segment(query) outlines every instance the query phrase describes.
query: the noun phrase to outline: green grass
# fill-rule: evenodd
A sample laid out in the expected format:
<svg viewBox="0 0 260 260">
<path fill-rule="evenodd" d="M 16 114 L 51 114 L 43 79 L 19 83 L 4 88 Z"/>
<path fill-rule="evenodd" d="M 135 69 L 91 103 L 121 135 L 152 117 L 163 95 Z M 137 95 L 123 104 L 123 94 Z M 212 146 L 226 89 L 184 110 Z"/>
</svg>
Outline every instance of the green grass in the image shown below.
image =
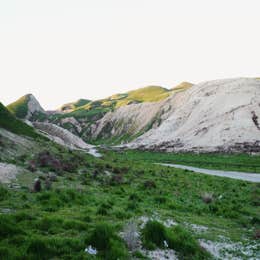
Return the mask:
<svg viewBox="0 0 260 260">
<path fill-rule="evenodd" d="M 129 150 L 121 153 L 120 157 L 124 160 L 137 161 L 141 161 L 153 163 L 170 163 L 186 165 L 203 168 L 221 170 L 225 170 L 247 172 L 253 172 L 260 173 L 260 156 L 258 155 L 253 156 L 246 154 L 221 154 L 217 153 L 205 154 L 183 153 L 173 153 L 155 152 L 147 151 Z"/>
<path fill-rule="evenodd" d="M 75 102 L 73 102 L 66 104 L 62 105 L 60 109 L 63 111 L 64 110 L 74 110 L 78 108 L 79 107 L 85 106 L 86 105 L 92 101 L 90 100 L 84 99 L 80 99 Z"/>
<path fill-rule="evenodd" d="M 23 135 L 35 138 L 41 138 L 41 136 L 34 131 L 34 129 L 20 120 L 16 118 L 0 103 L 0 127 L 1 127 L 16 134 Z"/>
<path fill-rule="evenodd" d="M 206 259 L 210 259 L 210 255 L 203 249 L 200 246 L 197 240 L 193 236 L 192 234 L 179 225 L 171 228 L 166 228 L 163 224 L 155 220 L 151 220 L 147 222 L 142 231 L 143 246 L 148 249 L 164 248 L 168 248 L 176 250 L 179 254 L 182 259 L 199 259 L 197 260 Z"/>
<path fill-rule="evenodd" d="M 5 186 L 0 187 L 0 212 L 9 209 L 7 213 L 0 214 L 0 255 L 4 259 L 48 259 L 52 258 L 67 259 L 95 259 L 84 252 L 85 248 L 91 244 L 99 249 L 97 259 L 127 259 L 133 255 L 141 255 L 141 252 L 132 253 L 128 251 L 126 245 L 119 235 L 130 220 L 139 224 L 141 216 L 155 217 L 161 220 L 171 219 L 178 223 L 178 228 L 173 227 L 167 228 L 163 226 L 162 237 L 167 239 L 170 248 L 174 248 L 179 255 L 180 259 L 202 259 L 205 255 L 198 246 L 198 239 L 218 240 L 219 235 L 225 236 L 233 241 L 240 241 L 244 244 L 248 239 L 253 243 L 253 234 L 260 226 L 259 211 L 259 185 L 232 179 L 201 175 L 193 173 L 187 174 L 182 170 L 153 165 L 148 161 L 143 160 L 140 152 L 140 160 L 130 154 L 104 151 L 104 155 L 100 160 L 80 152 L 69 152 L 64 149 L 57 150 L 49 147 L 48 151 L 63 162 L 78 162 L 72 172 L 62 171 L 57 172 L 59 178 L 53 184 L 51 190 L 42 189 L 40 193 L 30 193 L 34 178 L 39 177 L 43 183 L 49 169 L 38 165 L 38 171 L 24 178 L 22 174 L 18 176 L 17 182 L 21 185 L 21 189 L 12 189 Z M 199 233 L 192 230 L 187 223 L 202 225 L 208 227 L 208 232 Z M 208 204 L 204 203 L 201 196 L 204 192 L 213 193 L 213 201 Z M 21 165 L 27 165 L 31 156 L 21 162 Z M 155 241 L 151 241 L 157 248 L 162 246 Z M 148 234 L 145 240 L 149 240 L 152 236 Z"/>
<path fill-rule="evenodd" d="M 22 119 L 26 117 L 28 112 L 28 107 L 29 95 L 25 95 L 16 101 L 7 106 L 7 109 L 17 117 Z"/>
</svg>

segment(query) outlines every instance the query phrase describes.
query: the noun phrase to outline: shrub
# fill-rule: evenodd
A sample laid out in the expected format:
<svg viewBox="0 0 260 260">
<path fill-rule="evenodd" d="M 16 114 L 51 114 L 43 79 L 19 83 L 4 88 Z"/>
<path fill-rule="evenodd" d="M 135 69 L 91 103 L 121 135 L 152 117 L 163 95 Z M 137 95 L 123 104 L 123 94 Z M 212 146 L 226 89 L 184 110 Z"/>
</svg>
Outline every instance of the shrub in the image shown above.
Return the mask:
<svg viewBox="0 0 260 260">
<path fill-rule="evenodd" d="M 127 250 L 121 241 L 117 240 L 110 240 L 109 245 L 110 248 L 109 249 L 105 255 L 105 259 L 114 260 L 125 260 L 129 259 L 129 255 Z"/>
<path fill-rule="evenodd" d="M 167 228 L 162 224 L 157 221 L 148 221 L 142 231 L 142 239 L 144 247 L 148 249 L 154 249 L 159 246 L 160 248 L 164 247 L 164 241 L 166 241 L 169 248 L 176 250 L 180 255 L 182 259 L 208 259 L 209 255 L 199 244 L 197 240 L 187 231 L 180 226 L 176 226 L 172 228 Z"/>
<path fill-rule="evenodd" d="M 98 223 L 95 228 L 91 234 L 87 242 L 90 245 L 97 249 L 100 256 L 102 256 L 102 259 L 109 259 L 113 260 L 120 259 L 125 260 L 123 259 L 128 259 L 128 253 L 122 241 L 115 233 L 114 228 L 110 225 L 106 223 Z"/>
<path fill-rule="evenodd" d="M 150 221 L 152 220 L 148 221 L 142 231 L 142 237 L 144 245 L 147 249 L 153 249 L 155 246 L 159 247 L 163 247 L 164 245 L 164 241 L 167 240 L 166 231 L 164 225 L 157 221 Z"/>
<path fill-rule="evenodd" d="M 179 226 L 176 226 L 171 229 L 167 229 L 167 241 L 169 248 L 173 249 L 180 253 L 181 257 L 185 259 L 197 259 L 207 259 L 209 258 L 209 254 L 200 246 L 198 242 L 189 232 L 178 225 Z"/>
<path fill-rule="evenodd" d="M 108 249 L 109 247 L 109 241 L 111 237 L 112 237 L 114 232 L 113 228 L 109 225 L 105 223 L 101 223 L 96 226 L 89 239 L 89 244 L 93 246 L 98 250 L 100 251 L 104 251 Z"/>
</svg>

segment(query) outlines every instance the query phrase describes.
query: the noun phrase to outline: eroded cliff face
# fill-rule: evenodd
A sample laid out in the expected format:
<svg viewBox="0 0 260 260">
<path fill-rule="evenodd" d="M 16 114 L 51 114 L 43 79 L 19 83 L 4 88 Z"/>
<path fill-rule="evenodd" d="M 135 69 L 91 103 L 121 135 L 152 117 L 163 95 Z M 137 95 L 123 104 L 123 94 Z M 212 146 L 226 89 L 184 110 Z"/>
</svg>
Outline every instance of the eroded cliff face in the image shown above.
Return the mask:
<svg viewBox="0 0 260 260">
<path fill-rule="evenodd" d="M 260 134 L 258 118 L 260 115 L 260 80 L 245 78 L 239 78 L 235 79 L 231 79 L 210 81 L 195 85 L 191 88 L 183 93 L 180 102 L 175 99 L 175 108 L 170 115 L 158 128 L 150 130 L 129 144 L 128 147 L 133 148 L 155 149 L 171 151 L 233 151 L 260 152 Z"/>
<path fill-rule="evenodd" d="M 143 133 L 151 129 L 154 129 L 160 126 L 162 122 L 168 118 L 175 110 L 182 101 L 184 96 L 185 91 L 172 94 L 169 98 L 159 102 L 147 102 L 139 104 L 133 104 L 126 106 L 121 107 L 112 112 L 107 113 L 101 120 L 99 120 L 93 128 L 92 133 L 94 138 L 99 138 L 103 139 L 112 138 L 117 138 L 124 137 L 121 142 L 126 142 Z"/>
<path fill-rule="evenodd" d="M 29 94 L 28 97 L 28 102 L 27 104 L 28 108 L 27 112 L 26 119 L 30 119 L 36 112 L 45 113 L 44 109 L 41 106 L 37 99 L 31 94 Z"/>
<path fill-rule="evenodd" d="M 35 128 L 41 131 L 46 134 L 52 140 L 62 145 L 67 146 L 71 148 L 85 149 L 89 149 L 93 147 L 92 146 L 86 143 L 80 138 L 67 130 L 60 127 L 56 125 L 49 123 L 42 123 L 36 122 L 33 124 Z"/>
</svg>

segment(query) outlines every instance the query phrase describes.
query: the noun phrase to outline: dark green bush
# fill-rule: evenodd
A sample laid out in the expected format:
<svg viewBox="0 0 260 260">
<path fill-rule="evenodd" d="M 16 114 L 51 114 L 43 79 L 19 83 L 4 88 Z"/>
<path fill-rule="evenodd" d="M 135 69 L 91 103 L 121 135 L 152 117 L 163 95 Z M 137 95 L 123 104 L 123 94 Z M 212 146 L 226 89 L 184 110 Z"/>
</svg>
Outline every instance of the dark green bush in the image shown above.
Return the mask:
<svg viewBox="0 0 260 260">
<path fill-rule="evenodd" d="M 104 251 L 108 249 L 109 247 L 109 242 L 112 237 L 113 237 L 114 232 L 113 227 L 105 223 L 101 223 L 97 225 L 96 226 L 91 235 L 88 241 L 90 245 L 94 246 L 96 249 L 100 251 Z"/>
<path fill-rule="evenodd" d="M 154 247 L 152 246 L 163 247 L 164 245 L 164 241 L 167 240 L 167 234 L 164 225 L 157 221 L 150 221 L 152 220 L 148 221 L 142 231 L 142 237 L 144 245 L 146 248 L 151 249 Z"/>
<path fill-rule="evenodd" d="M 181 257 L 185 259 L 207 259 L 209 258 L 209 254 L 202 248 L 200 246 L 198 242 L 192 235 L 192 234 L 180 226 L 176 226 L 171 229 L 167 229 L 167 235 L 166 235 L 169 248 L 173 249 L 180 253 Z"/>
<path fill-rule="evenodd" d="M 88 239 L 87 240 L 88 244 L 92 246 L 97 249 L 99 254 L 102 258 L 103 259 L 109 259 L 113 260 L 120 259 L 125 260 L 123 259 L 128 259 L 128 252 L 125 246 L 120 237 L 117 236 L 113 227 L 110 225 L 106 223 L 98 223 Z"/>
<path fill-rule="evenodd" d="M 118 240 L 110 240 L 109 245 L 109 249 L 105 255 L 105 258 L 111 260 L 126 260 L 130 257 L 129 256 L 128 252 L 126 248 L 122 242 Z"/>
<path fill-rule="evenodd" d="M 205 250 L 201 248 L 197 240 L 187 231 L 180 226 L 176 226 L 172 228 L 167 228 L 161 223 L 157 221 L 148 221 L 142 231 L 142 239 L 144 247 L 151 250 L 155 249 L 157 247 L 161 248 L 165 246 L 163 241 L 167 242 L 169 248 L 176 250 L 180 255 L 182 259 L 209 259 L 209 254 Z"/>
</svg>

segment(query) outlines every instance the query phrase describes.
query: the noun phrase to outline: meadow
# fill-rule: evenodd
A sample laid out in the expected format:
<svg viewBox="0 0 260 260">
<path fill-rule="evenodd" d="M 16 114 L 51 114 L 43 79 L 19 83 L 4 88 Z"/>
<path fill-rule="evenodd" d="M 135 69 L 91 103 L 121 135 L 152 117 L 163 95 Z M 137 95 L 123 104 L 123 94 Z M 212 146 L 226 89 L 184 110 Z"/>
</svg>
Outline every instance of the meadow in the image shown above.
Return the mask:
<svg viewBox="0 0 260 260">
<path fill-rule="evenodd" d="M 259 198 L 260 194 L 259 184 L 193 173 L 186 174 L 184 170 L 162 167 L 151 163 L 157 157 L 157 161 L 174 156 L 165 154 L 158 157 L 158 154 L 132 151 L 115 152 L 111 151 L 102 151 L 103 157 L 98 159 L 77 151 L 70 151 L 53 149 L 34 156 L 30 155 L 17 159 L 17 163 L 28 169 L 32 161 L 36 164 L 37 170 L 32 172 L 28 170 L 19 175 L 16 183 L 0 186 L 0 259 L 133 259 L 147 259 L 145 250 L 152 251 L 158 248 L 165 249 L 164 240 L 167 244 L 167 249 L 174 249 L 180 259 L 213 259 L 213 256 L 200 246 L 199 241 L 217 241 L 221 238 L 241 244 L 241 248 L 254 244 L 253 257 L 257 254 L 259 247 L 256 239 L 260 224 Z M 126 235 L 127 227 L 132 224 L 139 234 L 136 245 L 131 245 Z M 37 192 L 32 192 L 32 186 L 36 176 L 42 181 L 42 189 Z M 46 180 L 50 171 L 57 176 L 50 187 L 46 185 Z M 89 255 L 85 250 L 90 245 L 97 249 L 97 256 Z M 244 259 L 248 258 L 240 250 L 234 250 L 233 255 Z M 216 158 L 217 162 L 224 159 Z M 191 156 L 186 157 L 190 160 Z"/>
</svg>

